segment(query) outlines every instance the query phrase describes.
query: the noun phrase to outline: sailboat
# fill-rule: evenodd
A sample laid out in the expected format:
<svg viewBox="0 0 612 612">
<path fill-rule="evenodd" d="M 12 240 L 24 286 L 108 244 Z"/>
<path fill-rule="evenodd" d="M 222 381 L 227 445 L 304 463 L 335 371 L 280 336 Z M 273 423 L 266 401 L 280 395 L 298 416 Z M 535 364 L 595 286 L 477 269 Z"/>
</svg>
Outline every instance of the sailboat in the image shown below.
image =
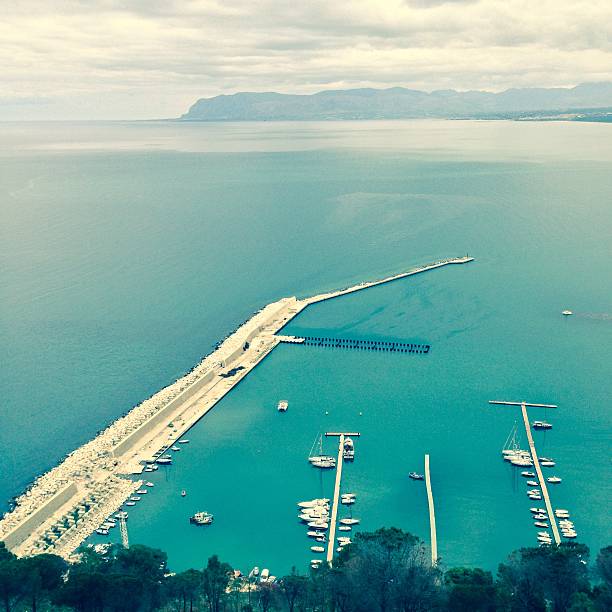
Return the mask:
<svg viewBox="0 0 612 612">
<path fill-rule="evenodd" d="M 315 439 L 315 440 L 309 454 L 308 461 L 315 467 L 323 469 L 336 468 L 336 460 L 333 456 L 323 455 L 322 434 L 319 434 Z M 315 450 L 318 441 L 319 447 L 319 454 L 315 454 Z"/>
<path fill-rule="evenodd" d="M 518 428 L 516 420 L 505 442 L 501 452 L 503 459 L 518 467 L 528 467 L 534 464 L 533 463 L 529 451 L 521 450 L 518 443 Z"/>
</svg>

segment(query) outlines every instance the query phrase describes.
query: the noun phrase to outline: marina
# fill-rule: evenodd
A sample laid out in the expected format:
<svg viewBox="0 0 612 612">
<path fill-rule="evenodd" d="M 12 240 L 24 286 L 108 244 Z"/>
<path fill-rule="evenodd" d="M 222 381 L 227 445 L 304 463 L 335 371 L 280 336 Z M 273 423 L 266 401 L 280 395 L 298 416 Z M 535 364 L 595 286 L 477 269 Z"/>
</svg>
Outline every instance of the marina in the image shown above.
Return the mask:
<svg viewBox="0 0 612 612">
<path fill-rule="evenodd" d="M 303 299 L 285 298 L 266 306 L 221 343 L 217 350 L 207 357 L 186 376 L 139 405 L 104 431 L 96 438 L 75 451 L 61 464 L 39 478 L 26 495 L 17 500 L 17 506 L 0 520 L 0 536 L 11 550 L 21 555 L 44 552 L 52 552 L 68 558 L 81 543 L 98 528 L 99 520 L 92 520 L 93 515 L 110 516 L 124 504 L 132 507 L 138 502 L 126 499 L 143 485 L 143 480 L 129 480 L 125 476 L 140 475 L 152 461 L 166 468 L 172 465 L 172 456 L 166 453 L 177 441 L 281 342 L 277 334 L 292 319 L 308 306 L 450 265 L 470 263 L 474 259 L 466 256 L 442 260 L 376 281 L 362 283 L 348 288 Z M 80 505 L 82 518 L 66 531 L 56 527 Z M 92 497 L 92 486 L 103 492 L 99 497 Z M 58 497 L 58 491 L 63 485 L 63 493 Z"/>
</svg>

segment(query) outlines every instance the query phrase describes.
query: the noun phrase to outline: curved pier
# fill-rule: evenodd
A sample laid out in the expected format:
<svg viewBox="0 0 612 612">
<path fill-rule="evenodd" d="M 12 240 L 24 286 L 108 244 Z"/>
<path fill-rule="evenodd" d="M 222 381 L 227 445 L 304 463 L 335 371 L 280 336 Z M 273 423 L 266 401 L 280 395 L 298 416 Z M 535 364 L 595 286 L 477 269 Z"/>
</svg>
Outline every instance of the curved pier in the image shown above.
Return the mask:
<svg viewBox="0 0 612 612">
<path fill-rule="evenodd" d="M 210 410 L 282 341 L 300 344 L 303 340 L 278 335 L 287 324 L 309 305 L 453 264 L 462 264 L 474 261 L 470 256 L 439 261 L 392 276 L 300 300 L 294 297 L 284 298 L 265 307 L 237 329 L 189 373 L 135 407 L 104 430 L 94 439 L 72 452 L 57 466 L 37 479 L 29 489 L 16 500 L 16 506 L 0 520 L 0 538 L 10 550 L 19 555 L 49 552 L 68 558 L 105 518 L 116 512 L 141 483 L 125 477 L 141 473 L 156 452 L 169 447 Z"/>
</svg>

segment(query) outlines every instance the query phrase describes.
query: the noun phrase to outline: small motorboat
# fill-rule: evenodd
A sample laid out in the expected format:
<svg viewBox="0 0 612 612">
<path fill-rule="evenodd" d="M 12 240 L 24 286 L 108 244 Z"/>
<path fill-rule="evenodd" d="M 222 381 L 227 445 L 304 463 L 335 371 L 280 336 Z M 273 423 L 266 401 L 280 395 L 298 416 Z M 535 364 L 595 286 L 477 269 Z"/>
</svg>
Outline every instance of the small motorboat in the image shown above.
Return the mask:
<svg viewBox="0 0 612 612">
<path fill-rule="evenodd" d="M 341 500 L 341 504 L 346 505 L 351 505 L 355 503 L 356 501 L 357 500 L 353 497 L 346 497 L 348 498 L 342 497 Z"/>
<path fill-rule="evenodd" d="M 288 401 L 286 400 L 280 400 L 277 405 L 277 410 L 280 412 L 286 412 L 288 408 Z"/>
<path fill-rule="evenodd" d="M 130 501 L 132 501 L 136 502 L 141 500 L 141 497 L 137 495 L 133 495 L 135 496 L 130 497 Z"/>
<path fill-rule="evenodd" d="M 98 535 L 108 535 L 109 533 L 108 529 L 106 529 L 101 527 L 95 530 Z"/>
<path fill-rule="evenodd" d="M 175 445 L 171 447 L 171 450 L 175 452 L 178 451 L 179 451 L 182 449 L 178 446 Z"/>
<path fill-rule="evenodd" d="M 529 486 L 540 486 L 538 482 L 536 481 L 530 480 L 525 483 Z"/>
<path fill-rule="evenodd" d="M 537 430 L 545 430 L 552 429 L 552 424 L 549 423 L 544 421 L 538 421 L 540 420 L 536 421 L 532 421 L 532 427 Z"/>
<path fill-rule="evenodd" d="M 543 513 L 538 513 L 540 514 L 534 514 L 533 517 L 536 520 L 547 520 L 547 514 Z"/>
<path fill-rule="evenodd" d="M 191 441 L 188 439 L 180 439 L 179 441 L 178 439 L 178 444 L 187 444 Z"/>
<path fill-rule="evenodd" d="M 549 528 L 549 524 L 545 522 L 539 521 L 535 521 L 533 525 L 539 528 Z"/>
<path fill-rule="evenodd" d="M 148 490 L 146 489 L 140 489 L 135 492 L 139 495 L 141 495 L 148 494 Z"/>
<path fill-rule="evenodd" d="M 169 457 L 161 457 L 156 460 L 156 461 L 157 464 L 162 465 L 171 465 L 172 463 L 172 459 Z"/>
<path fill-rule="evenodd" d="M 353 461 L 355 456 L 354 445 L 352 438 L 346 437 L 344 441 L 343 448 L 343 461 Z"/>
<path fill-rule="evenodd" d="M 541 468 L 542 467 L 555 467 L 556 463 L 553 461 L 540 461 Z"/>
<path fill-rule="evenodd" d="M 521 474 L 523 477 L 533 478 L 537 475 L 533 472 L 529 471 L 525 471 L 521 472 Z"/>
<path fill-rule="evenodd" d="M 572 310 L 566 309 L 567 310 L 563 310 L 562 313 L 563 316 L 570 316 L 574 314 Z"/>
<path fill-rule="evenodd" d="M 322 546 L 316 546 L 316 545 L 310 547 L 311 551 L 319 553 L 321 553 L 325 551 L 325 548 Z"/>
<path fill-rule="evenodd" d="M 562 534 L 565 538 L 572 539 L 577 537 L 577 533 L 574 531 L 562 531 Z"/>
<path fill-rule="evenodd" d="M 352 527 L 348 525 L 340 525 L 338 528 L 339 531 L 347 532 L 352 530 Z"/>
<path fill-rule="evenodd" d="M 307 525 L 308 527 L 314 529 L 321 529 L 326 530 L 329 528 L 329 524 L 326 522 L 318 521 L 308 522 Z"/>
<path fill-rule="evenodd" d="M 154 485 L 155 484 L 151 482 L 147 482 L 146 481 L 145 486 L 149 487 L 153 487 Z"/>
<path fill-rule="evenodd" d="M 267 568 L 263 568 L 261 572 L 260 579 L 262 582 L 266 582 L 268 580 L 270 573 L 269 575 L 269 571 Z"/>
<path fill-rule="evenodd" d="M 307 532 L 307 536 L 312 537 L 319 537 L 325 534 L 323 533 L 325 532 L 315 530 L 311 530 Z"/>
<path fill-rule="evenodd" d="M 182 490 L 181 492 L 181 496 L 184 497 L 185 497 L 187 493 L 186 494 L 186 490 Z"/>
<path fill-rule="evenodd" d="M 530 510 L 532 513 L 541 514 L 545 514 L 546 512 L 546 510 L 545 509 L 533 507 L 534 508 L 530 508 Z"/>
<path fill-rule="evenodd" d="M 136 502 L 132 501 L 128 501 L 124 504 L 127 506 L 135 506 L 136 504 Z"/>
<path fill-rule="evenodd" d="M 557 484 L 561 482 L 563 480 L 559 477 L 554 476 L 552 477 L 548 477 L 546 481 L 552 484 Z"/>
<path fill-rule="evenodd" d="M 416 473 L 417 472 L 410 472 L 409 474 L 409 478 L 413 480 L 424 480 L 424 475 Z"/>
<path fill-rule="evenodd" d="M 339 521 L 342 525 L 354 525 L 359 524 L 360 520 L 355 518 L 344 518 Z"/>
</svg>

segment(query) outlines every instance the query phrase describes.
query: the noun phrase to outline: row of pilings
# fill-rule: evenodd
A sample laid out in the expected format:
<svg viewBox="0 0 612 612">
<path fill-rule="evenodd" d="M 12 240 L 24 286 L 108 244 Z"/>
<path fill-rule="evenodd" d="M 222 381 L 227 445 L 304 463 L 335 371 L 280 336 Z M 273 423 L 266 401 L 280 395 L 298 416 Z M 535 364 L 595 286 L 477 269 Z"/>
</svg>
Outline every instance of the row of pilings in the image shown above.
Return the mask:
<svg viewBox="0 0 612 612">
<path fill-rule="evenodd" d="M 431 346 L 428 344 L 421 344 L 391 341 L 340 338 L 326 337 L 318 337 L 302 336 L 304 342 L 298 343 L 307 346 L 316 346 L 330 348 L 335 348 L 376 351 L 414 354 L 425 354 L 429 353 Z"/>
</svg>

